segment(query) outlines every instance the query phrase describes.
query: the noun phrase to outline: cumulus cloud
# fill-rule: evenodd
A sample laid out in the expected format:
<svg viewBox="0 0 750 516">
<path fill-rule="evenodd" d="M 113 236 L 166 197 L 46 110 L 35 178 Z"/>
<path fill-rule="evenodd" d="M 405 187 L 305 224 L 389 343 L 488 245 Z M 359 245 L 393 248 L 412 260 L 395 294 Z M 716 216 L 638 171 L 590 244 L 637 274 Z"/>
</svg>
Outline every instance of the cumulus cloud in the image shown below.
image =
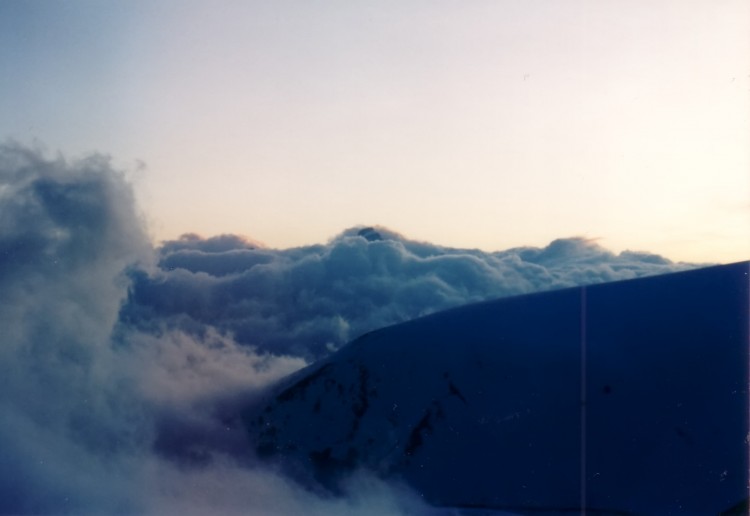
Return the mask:
<svg viewBox="0 0 750 516">
<path fill-rule="evenodd" d="M 147 333 L 120 318 L 133 276 L 152 280 L 155 256 L 136 211 L 130 186 L 104 155 L 74 161 L 47 157 L 39 151 L 8 142 L 0 148 L 0 362 L 0 514 L 223 514 L 244 513 L 285 514 L 372 514 L 369 505 L 393 513 L 419 506 L 406 491 L 363 475 L 358 483 L 350 485 L 345 498 L 332 500 L 307 491 L 253 461 L 247 437 L 236 418 L 235 405 L 257 396 L 263 386 L 306 364 L 302 358 L 268 354 L 238 343 L 220 327 L 197 319 L 190 330 L 151 318 Z M 226 258 L 241 245 L 250 250 L 251 244 L 231 236 L 207 240 L 185 237 L 174 252 L 216 253 Z M 215 302 L 210 293 L 203 293 L 207 313 Z M 184 268 L 173 268 L 174 275 L 185 274 Z M 217 274 L 200 273 L 211 282 Z M 239 270 L 247 270 L 248 262 L 239 262 Z"/>
<path fill-rule="evenodd" d="M 0 290 L 4 293 L 0 308 L 0 412 L 3 416 L 0 430 L 4 461 L 0 461 L 0 510 L 6 513 L 77 509 L 89 485 L 97 487 L 86 501 L 93 509 L 108 504 L 121 505 L 128 497 L 120 483 L 104 484 L 98 480 L 111 455 L 127 455 L 142 444 L 146 436 L 142 407 L 119 386 L 127 383 L 106 348 L 126 286 L 125 266 L 142 258 L 149 245 L 134 214 L 133 198 L 121 175 L 112 170 L 106 157 L 96 156 L 73 163 L 44 159 L 39 152 L 13 145 L 0 146 Z"/>
<path fill-rule="evenodd" d="M 322 245 L 278 250 L 230 234 L 207 238 L 189 234 L 154 249 L 149 242 L 127 181 L 106 156 L 97 155 L 74 161 L 47 157 L 37 150 L 10 143 L 0 146 L 0 421 L 0 513 L 83 514 L 145 513 L 156 514 L 373 514 L 424 513 L 428 510 L 406 489 L 360 472 L 341 487 L 342 497 L 306 490 L 255 459 L 237 408 L 262 397 L 266 386 L 372 329 L 469 302 L 548 289 L 662 273 L 689 267 L 652 255 L 627 251 L 616 255 L 585 239 L 560 239 L 543 248 L 522 248 L 493 253 L 416 242 L 384 228 L 351 228 Z"/>
<path fill-rule="evenodd" d="M 498 252 L 451 248 L 410 240 L 386 228 L 351 228 L 325 244 L 289 249 L 268 249 L 257 243 L 226 235 L 205 239 L 190 234 L 160 247 L 157 270 L 131 270 L 132 285 L 121 321 L 146 331 L 165 325 L 188 332 L 202 331 L 207 324 L 239 342 L 267 352 L 304 357 L 309 360 L 319 358 L 367 331 L 470 302 L 551 289 L 618 280 L 681 270 L 689 267 L 655 255 L 628 251 L 616 255 L 590 240 L 574 238 L 556 240 L 543 248 L 519 248 Z"/>
</svg>

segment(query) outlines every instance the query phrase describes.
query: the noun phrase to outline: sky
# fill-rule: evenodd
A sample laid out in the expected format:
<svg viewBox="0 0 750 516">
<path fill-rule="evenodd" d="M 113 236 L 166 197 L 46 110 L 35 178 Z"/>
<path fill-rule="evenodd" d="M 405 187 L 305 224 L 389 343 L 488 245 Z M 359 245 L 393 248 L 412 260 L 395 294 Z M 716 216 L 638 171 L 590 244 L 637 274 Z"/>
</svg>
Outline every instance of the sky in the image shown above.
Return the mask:
<svg viewBox="0 0 750 516">
<path fill-rule="evenodd" d="M 676 261 L 729 262 L 750 258 L 750 5 L 743 0 L 559 1 L 261 2 L 136 1 L 110 2 L 79 0 L 51 2 L 10 0 L 0 3 L 0 137 L 78 158 L 94 152 L 110 155 L 116 167 L 127 171 L 152 241 L 173 239 L 184 233 L 245 235 L 277 249 L 319 243 L 357 224 L 385 226 L 419 241 L 491 251 L 526 245 L 543 246 L 564 236 L 595 239 L 616 253 L 625 249 L 654 252 Z"/>
</svg>

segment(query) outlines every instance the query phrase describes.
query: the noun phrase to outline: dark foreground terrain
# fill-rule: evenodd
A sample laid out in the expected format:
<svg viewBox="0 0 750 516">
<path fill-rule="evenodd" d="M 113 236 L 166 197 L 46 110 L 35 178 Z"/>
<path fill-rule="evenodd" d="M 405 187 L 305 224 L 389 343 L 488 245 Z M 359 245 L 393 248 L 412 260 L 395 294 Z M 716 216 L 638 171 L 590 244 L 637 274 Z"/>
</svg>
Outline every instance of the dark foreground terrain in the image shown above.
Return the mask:
<svg viewBox="0 0 750 516">
<path fill-rule="evenodd" d="M 283 381 L 262 405 L 247 411 L 244 418 L 262 456 L 280 462 L 302 482 L 315 483 L 335 492 L 338 480 L 357 468 L 368 468 L 383 476 L 402 479 L 436 506 L 502 510 L 523 514 L 579 513 L 584 507 L 589 514 L 716 514 L 728 511 L 742 512 L 748 496 L 748 292 L 750 263 L 745 262 L 653 277 L 543 293 L 469 305 L 366 334 L 328 358 Z"/>
</svg>

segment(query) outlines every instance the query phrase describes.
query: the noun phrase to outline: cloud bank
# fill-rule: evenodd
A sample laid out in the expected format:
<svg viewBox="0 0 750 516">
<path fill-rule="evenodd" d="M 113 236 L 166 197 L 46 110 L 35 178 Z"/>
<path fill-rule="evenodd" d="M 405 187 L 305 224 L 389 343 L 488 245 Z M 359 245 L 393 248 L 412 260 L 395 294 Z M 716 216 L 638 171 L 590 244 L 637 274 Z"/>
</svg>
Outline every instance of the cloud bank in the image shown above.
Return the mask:
<svg viewBox="0 0 750 516">
<path fill-rule="evenodd" d="M 651 254 L 626 251 L 617 256 L 589 240 L 574 238 L 556 240 L 544 248 L 520 248 L 492 253 L 469 249 L 457 249 L 413 241 L 384 228 L 351 228 L 324 245 L 276 250 L 229 235 L 203 239 L 193 234 L 165 243 L 158 251 L 158 268 L 152 271 L 132 270 L 130 295 L 122 313 L 122 322 L 145 331 L 159 331 L 165 325 L 188 332 L 203 332 L 207 325 L 233 337 L 237 342 L 269 353 L 298 356 L 310 360 L 321 357 L 367 331 L 466 303 L 557 288 L 625 279 L 680 270 L 688 267 Z"/>
<path fill-rule="evenodd" d="M 656 256 L 634 253 L 615 255 L 584 239 L 559 240 L 542 249 L 524 248 L 495 253 L 448 248 L 409 240 L 384 228 L 352 228 L 323 245 L 277 250 L 229 234 L 206 239 L 190 234 L 154 249 L 148 239 L 126 179 L 103 155 L 71 162 L 61 157 L 51 159 L 36 150 L 11 143 L 0 145 L 0 402 L 0 514 L 248 514 L 421 514 L 427 510 L 411 492 L 361 473 L 344 486 L 345 497 L 335 499 L 303 489 L 253 457 L 236 408 L 261 394 L 264 387 L 371 329 L 468 302 L 539 290 L 667 272 L 687 267 Z"/>
</svg>

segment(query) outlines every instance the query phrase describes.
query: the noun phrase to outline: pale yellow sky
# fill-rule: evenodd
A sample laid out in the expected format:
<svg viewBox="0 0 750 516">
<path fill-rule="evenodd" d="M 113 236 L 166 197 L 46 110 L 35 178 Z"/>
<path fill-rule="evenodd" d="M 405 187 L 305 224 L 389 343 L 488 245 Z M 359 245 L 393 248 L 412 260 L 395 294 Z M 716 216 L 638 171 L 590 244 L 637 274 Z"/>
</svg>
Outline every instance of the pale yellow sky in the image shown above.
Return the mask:
<svg viewBox="0 0 750 516">
<path fill-rule="evenodd" d="M 0 55 L 17 80 L 2 82 L 0 136 L 23 140 L 38 138 L 51 147 L 73 155 L 95 150 L 111 153 L 117 162 L 132 169 L 140 159 L 147 167 L 133 172 L 137 193 L 155 239 L 173 238 L 184 232 L 245 234 L 276 248 L 320 242 L 355 224 L 382 224 L 413 238 L 451 246 L 497 249 L 523 245 L 544 245 L 555 238 L 579 235 L 597 239 L 610 250 L 646 250 L 684 261 L 723 262 L 750 259 L 750 10 L 746 1 L 514 1 L 312 2 L 133 2 L 121 7 L 75 1 L 50 8 L 23 4 L 2 11 L 15 29 L 2 36 Z"/>
</svg>

